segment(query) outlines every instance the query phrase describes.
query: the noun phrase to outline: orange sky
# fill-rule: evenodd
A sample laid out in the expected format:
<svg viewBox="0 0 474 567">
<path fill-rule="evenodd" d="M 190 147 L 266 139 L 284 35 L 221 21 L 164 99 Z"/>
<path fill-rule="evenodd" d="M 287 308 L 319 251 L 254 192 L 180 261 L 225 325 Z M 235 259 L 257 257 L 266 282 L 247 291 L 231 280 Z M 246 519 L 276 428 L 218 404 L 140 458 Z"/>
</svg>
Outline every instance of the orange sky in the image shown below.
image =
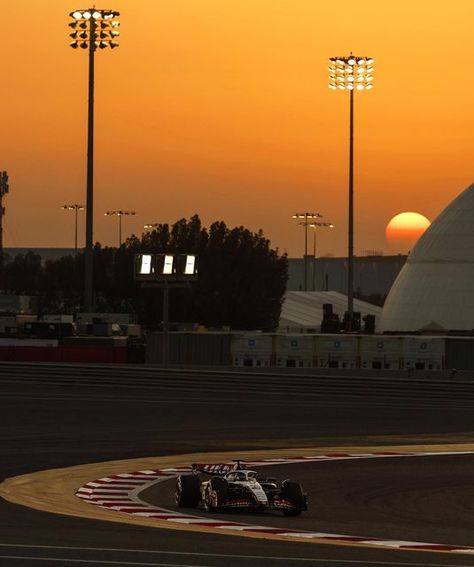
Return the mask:
<svg viewBox="0 0 474 567">
<path fill-rule="evenodd" d="M 290 216 L 295 212 L 318 211 L 337 226 L 331 231 L 319 231 L 318 253 L 345 254 L 346 247 L 348 92 L 331 92 L 327 86 L 327 57 L 352 52 L 375 58 L 374 90 L 356 94 L 356 253 L 375 249 L 388 250 L 383 232 L 389 219 L 401 211 L 417 211 L 432 220 L 456 194 L 473 182 L 474 78 L 472 74 L 474 3 L 470 0 L 447 3 L 440 0 L 400 0 L 394 4 L 369 0 L 329 2 L 314 0 L 112 0 L 100 7 L 120 10 L 121 34 L 119 49 L 99 51 L 96 58 L 95 240 L 115 245 L 118 219 L 102 216 L 106 209 L 132 209 L 139 214 L 124 220 L 124 233 L 140 232 L 146 222 L 169 222 L 198 213 L 206 224 L 219 219 L 232 226 L 242 224 L 255 231 L 261 227 L 274 245 L 294 256 L 302 255 L 303 231 Z M 0 42 L 2 49 L 0 168 L 9 171 L 11 193 L 6 197 L 5 246 L 73 246 L 73 217 L 59 208 L 64 203 L 85 202 L 87 52 L 68 48 L 68 12 L 88 5 L 61 0 L 0 0 Z"/>
</svg>

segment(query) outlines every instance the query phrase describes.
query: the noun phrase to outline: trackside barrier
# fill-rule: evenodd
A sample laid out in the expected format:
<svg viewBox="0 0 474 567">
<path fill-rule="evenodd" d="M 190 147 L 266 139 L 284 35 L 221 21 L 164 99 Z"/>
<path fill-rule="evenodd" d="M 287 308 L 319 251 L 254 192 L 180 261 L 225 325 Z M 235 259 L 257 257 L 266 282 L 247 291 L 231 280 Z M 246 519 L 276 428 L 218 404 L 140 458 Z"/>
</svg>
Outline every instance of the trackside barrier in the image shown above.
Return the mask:
<svg viewBox="0 0 474 567">
<path fill-rule="evenodd" d="M 169 335 L 169 363 L 174 364 L 189 365 L 228 366 L 232 366 L 231 351 L 231 335 L 228 333 L 206 332 L 171 332 Z M 145 359 L 147 363 L 156 364 L 163 364 L 163 344 L 164 336 L 162 332 L 151 333 L 147 336 L 146 351 Z"/>
<path fill-rule="evenodd" d="M 474 343 L 472 339 L 468 337 L 449 337 L 445 339 L 445 369 L 470 370 L 474 370 Z"/>
<path fill-rule="evenodd" d="M 446 369 L 474 370 L 474 338 L 460 337 L 372 335 L 249 333 L 173 332 L 169 334 L 170 344 L 170 364 L 179 365 L 227 367 L 298 368 L 381 370 L 406 370 L 409 376 L 412 371 L 438 371 Z M 107 337 L 98 344 L 96 340 L 75 337 L 60 344 L 54 339 L 38 340 L 0 339 L 0 361 L 27 362 L 66 362 L 117 363 L 134 362 L 128 356 L 127 341 Z M 162 364 L 162 332 L 147 336 L 146 361 L 152 364 Z"/>
<path fill-rule="evenodd" d="M 274 335 L 261 333 L 263 334 L 255 334 L 233 335 L 231 342 L 232 361 L 234 366 L 259 367 L 267 367 L 274 366 Z"/>
<path fill-rule="evenodd" d="M 78 346 L 73 347 L 63 346 L 0 346 L 0 361 L 28 362 L 74 362 L 97 363 L 123 363 L 127 362 L 127 347 L 110 347 Z"/>
<path fill-rule="evenodd" d="M 170 332 L 170 363 L 176 365 L 196 365 L 274 368 L 299 368 L 381 370 L 419 370 L 433 371 L 446 369 L 445 343 L 452 340 L 441 337 L 389 335 L 300 334 L 268 333 L 248 333 L 190 332 Z M 161 364 L 161 332 L 148 336 L 146 360 L 149 364 Z M 450 352 L 449 363 L 454 367 L 457 351 L 453 347 Z M 474 348 L 474 339 L 464 339 L 463 343 L 457 342 L 465 351 L 464 342 L 469 342 Z"/>
<path fill-rule="evenodd" d="M 337 335 L 331 335 L 318 335 L 316 343 L 316 351 L 315 356 L 318 368 L 333 368 L 352 369 L 360 367 L 360 347 L 361 337 L 356 335 L 351 336 Z"/>
<path fill-rule="evenodd" d="M 361 368 L 366 369 L 403 369 L 403 355 L 404 337 L 378 336 L 363 336 L 361 343 Z"/>
<path fill-rule="evenodd" d="M 315 339 L 313 335 L 308 335 L 297 334 L 293 335 L 276 335 L 274 342 L 276 367 L 312 368 L 314 364 L 314 343 Z"/>
<path fill-rule="evenodd" d="M 399 370 L 434 371 L 443 370 L 447 367 L 462 370 L 474 369 L 474 339 L 419 336 L 314 334 L 229 333 L 174 332 L 170 334 L 170 363 L 176 365 L 298 368 L 318 368 Z M 97 344 L 75 337 L 73 341 L 65 341 L 62 345 L 56 340 L 36 340 L 0 339 L 0 361 L 123 363 L 128 362 L 126 341 L 120 341 Z M 161 364 L 161 332 L 148 337 L 146 357 L 147 363 Z"/>
<path fill-rule="evenodd" d="M 403 368 L 409 370 L 409 369 L 420 370 L 442 370 L 444 366 L 445 339 L 436 337 L 405 337 L 403 340 Z"/>
</svg>

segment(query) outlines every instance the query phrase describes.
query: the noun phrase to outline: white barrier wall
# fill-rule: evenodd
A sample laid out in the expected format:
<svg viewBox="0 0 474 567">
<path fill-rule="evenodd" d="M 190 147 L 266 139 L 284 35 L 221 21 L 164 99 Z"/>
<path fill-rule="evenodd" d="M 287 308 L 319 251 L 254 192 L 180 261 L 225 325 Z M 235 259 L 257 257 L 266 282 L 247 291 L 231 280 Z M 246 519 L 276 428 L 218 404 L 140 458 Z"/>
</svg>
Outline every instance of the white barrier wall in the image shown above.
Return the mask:
<svg viewBox="0 0 474 567">
<path fill-rule="evenodd" d="M 445 339 L 436 337 L 404 337 L 403 342 L 403 368 L 407 369 L 424 370 L 440 370 L 444 368 L 445 346 Z"/>
<path fill-rule="evenodd" d="M 317 335 L 315 359 L 317 367 L 322 368 L 357 368 L 359 357 L 359 336 L 346 336 L 338 334 Z"/>
<path fill-rule="evenodd" d="M 314 334 L 283 334 L 245 333 L 232 336 L 231 344 L 233 366 L 271 367 L 322 368 L 401 370 L 442 370 L 445 366 L 445 339 L 441 337 L 372 335 Z"/>
<path fill-rule="evenodd" d="M 312 335 L 297 334 L 293 335 L 276 335 L 274 343 L 276 364 L 277 367 L 286 367 L 309 368 L 313 367 L 314 363 L 314 359 L 315 345 L 314 347 L 315 337 Z"/>
<path fill-rule="evenodd" d="M 403 368 L 404 337 L 378 336 L 374 335 L 372 336 L 365 336 L 361 337 L 361 368 L 368 369 L 399 369 Z"/>
<path fill-rule="evenodd" d="M 243 335 L 233 335 L 231 343 L 233 366 L 240 366 L 267 367 L 273 365 L 273 336 L 269 334 L 247 334 Z"/>
</svg>

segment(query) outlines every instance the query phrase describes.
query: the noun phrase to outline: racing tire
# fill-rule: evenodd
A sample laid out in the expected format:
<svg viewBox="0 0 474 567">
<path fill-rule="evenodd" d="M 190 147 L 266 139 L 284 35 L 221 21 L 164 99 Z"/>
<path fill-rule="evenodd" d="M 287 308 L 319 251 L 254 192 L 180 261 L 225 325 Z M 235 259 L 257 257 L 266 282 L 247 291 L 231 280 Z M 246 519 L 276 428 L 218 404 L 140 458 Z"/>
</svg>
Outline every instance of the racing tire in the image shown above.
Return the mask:
<svg viewBox="0 0 474 567">
<path fill-rule="evenodd" d="M 215 511 L 223 507 L 227 501 L 228 491 L 228 484 L 226 480 L 220 477 L 215 477 L 210 480 L 210 490 L 206 495 L 205 499 L 204 504 L 206 511 Z M 216 498 L 211 497 L 211 492 L 215 492 Z"/>
<path fill-rule="evenodd" d="M 292 504 L 293 508 L 288 510 L 283 510 L 283 514 L 286 516 L 299 516 L 306 507 L 305 505 L 306 501 L 304 493 L 301 484 L 291 481 L 286 481 L 283 483 L 282 498 L 288 501 Z"/>
<path fill-rule="evenodd" d="M 192 475 L 180 475 L 177 481 L 175 495 L 175 499 L 177 507 L 190 507 L 194 508 L 197 507 L 201 498 L 200 489 L 201 482 L 198 476 Z"/>
</svg>

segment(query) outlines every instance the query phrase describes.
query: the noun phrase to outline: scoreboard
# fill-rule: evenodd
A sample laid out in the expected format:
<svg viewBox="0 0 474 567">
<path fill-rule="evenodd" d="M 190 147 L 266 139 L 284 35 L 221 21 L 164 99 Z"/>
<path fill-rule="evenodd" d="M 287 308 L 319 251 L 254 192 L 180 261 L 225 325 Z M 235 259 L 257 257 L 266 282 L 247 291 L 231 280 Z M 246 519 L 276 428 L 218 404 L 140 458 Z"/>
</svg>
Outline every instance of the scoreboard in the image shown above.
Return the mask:
<svg viewBox="0 0 474 567">
<path fill-rule="evenodd" d="M 160 282 L 183 282 L 196 280 L 198 275 L 197 264 L 197 256 L 190 254 L 137 254 L 135 257 L 135 279 L 139 281 Z"/>
</svg>

